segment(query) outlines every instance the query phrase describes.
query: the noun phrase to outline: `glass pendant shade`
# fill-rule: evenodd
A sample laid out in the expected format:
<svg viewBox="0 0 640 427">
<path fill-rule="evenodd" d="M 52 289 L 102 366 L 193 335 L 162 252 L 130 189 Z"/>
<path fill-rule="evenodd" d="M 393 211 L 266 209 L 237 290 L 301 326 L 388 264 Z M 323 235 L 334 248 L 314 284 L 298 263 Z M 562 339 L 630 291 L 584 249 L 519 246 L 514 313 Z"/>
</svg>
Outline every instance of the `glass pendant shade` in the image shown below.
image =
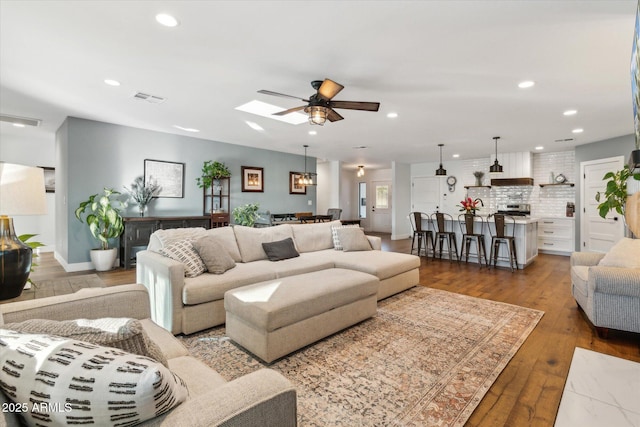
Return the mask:
<svg viewBox="0 0 640 427">
<path fill-rule="evenodd" d="M 365 174 L 364 167 L 365 166 L 361 165 L 359 167 L 358 165 L 357 177 L 363 177 Z"/>
<path fill-rule="evenodd" d="M 438 176 L 445 176 L 448 174 L 447 173 L 446 169 L 443 168 L 442 161 L 442 147 L 445 145 L 443 144 L 438 144 L 438 145 L 440 148 L 440 164 L 438 169 L 436 170 L 435 175 Z"/>
<path fill-rule="evenodd" d="M 309 114 L 308 119 L 310 124 L 316 125 L 320 125 L 320 126 L 324 125 L 327 119 L 327 108 L 320 106 L 312 106 L 307 109 Z"/>
</svg>

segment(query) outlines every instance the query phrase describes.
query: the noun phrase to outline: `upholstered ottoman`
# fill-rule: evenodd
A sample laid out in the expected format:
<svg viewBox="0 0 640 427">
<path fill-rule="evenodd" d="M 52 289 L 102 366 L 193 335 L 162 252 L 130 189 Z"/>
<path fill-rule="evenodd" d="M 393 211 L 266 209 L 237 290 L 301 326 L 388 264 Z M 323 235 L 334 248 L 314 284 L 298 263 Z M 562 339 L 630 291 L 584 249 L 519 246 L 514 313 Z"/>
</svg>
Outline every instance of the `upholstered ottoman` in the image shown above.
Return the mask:
<svg viewBox="0 0 640 427">
<path fill-rule="evenodd" d="M 373 316 L 377 310 L 377 296 L 379 281 L 377 277 L 366 273 L 338 268 L 324 270 L 270 280 L 232 290 L 225 292 L 224 303 L 226 314 L 226 333 L 234 341 L 268 363 L 325 337 Z"/>
</svg>

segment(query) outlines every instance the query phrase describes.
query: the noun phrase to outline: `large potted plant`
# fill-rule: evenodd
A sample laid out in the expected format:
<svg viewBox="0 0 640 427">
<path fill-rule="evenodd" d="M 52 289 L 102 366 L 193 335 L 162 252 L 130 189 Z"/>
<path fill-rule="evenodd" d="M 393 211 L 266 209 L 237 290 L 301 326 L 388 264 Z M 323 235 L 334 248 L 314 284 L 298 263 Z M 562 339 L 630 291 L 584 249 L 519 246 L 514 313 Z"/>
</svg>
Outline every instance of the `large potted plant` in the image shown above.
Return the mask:
<svg viewBox="0 0 640 427">
<path fill-rule="evenodd" d="M 99 271 L 106 271 L 113 268 L 117 253 L 117 249 L 109 247 L 109 240 L 119 237 L 123 233 L 124 229 L 123 219 L 120 212 L 124 206 L 122 202 L 117 197 L 121 194 L 113 189 L 105 188 L 103 193 L 90 196 L 88 200 L 81 202 L 75 212 L 76 218 L 81 222 L 86 223 L 93 237 L 97 239 L 100 243 L 100 247 L 91 250 L 90 256 L 96 270 Z M 83 222 L 83 215 L 86 216 Z"/>
<path fill-rule="evenodd" d="M 640 181 L 640 173 L 632 173 L 628 165 L 625 165 L 622 170 L 609 172 L 604 175 L 603 180 L 608 180 L 606 184 L 606 188 L 604 192 L 597 192 L 595 198 L 599 203 L 598 208 L 599 214 L 602 218 L 606 218 L 606 216 L 609 212 L 614 211 L 624 216 L 625 214 L 625 208 L 628 196 L 627 185 L 630 178 Z"/>
</svg>

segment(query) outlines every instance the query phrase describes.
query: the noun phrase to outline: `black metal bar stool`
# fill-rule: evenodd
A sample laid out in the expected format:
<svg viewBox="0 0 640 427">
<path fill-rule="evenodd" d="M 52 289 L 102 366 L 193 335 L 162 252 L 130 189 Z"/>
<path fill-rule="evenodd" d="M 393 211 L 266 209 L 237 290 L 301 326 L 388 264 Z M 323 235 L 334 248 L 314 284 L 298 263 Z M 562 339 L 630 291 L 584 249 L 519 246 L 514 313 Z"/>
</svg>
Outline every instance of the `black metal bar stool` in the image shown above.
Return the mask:
<svg viewBox="0 0 640 427">
<path fill-rule="evenodd" d="M 443 243 L 446 242 L 448 247 L 449 257 L 450 261 L 452 261 L 452 253 L 456 255 L 457 260 L 459 261 L 456 235 L 453 227 L 453 218 L 451 215 L 439 212 L 437 212 L 432 215 L 432 222 L 435 216 L 435 220 L 434 222 L 436 227 L 435 240 L 437 243 L 440 260 L 442 257 Z M 434 246 L 434 259 L 436 256 L 436 249 Z"/>
<path fill-rule="evenodd" d="M 458 219 L 462 234 L 461 250 L 459 258 L 465 257 L 465 263 L 468 262 L 470 247 L 472 242 L 476 242 L 477 256 L 479 265 L 482 269 L 482 258 L 484 255 L 484 260 L 488 269 L 489 265 L 489 261 L 487 257 L 486 250 L 484 230 L 485 230 L 485 222 L 482 217 L 472 214 L 467 213 L 465 214 L 459 214 Z M 479 232 L 475 231 L 479 228 Z"/>
<path fill-rule="evenodd" d="M 434 239 L 433 232 L 429 227 L 424 228 L 422 222 L 423 218 L 426 218 L 430 224 L 430 219 L 428 215 L 421 212 L 411 212 L 409 216 L 410 221 L 413 231 L 413 235 L 411 249 L 411 253 L 413 253 L 416 239 L 417 238 L 418 245 L 417 250 L 417 255 L 420 256 L 423 239 L 424 243 L 425 256 L 428 260 L 429 243 L 434 253 L 435 253 Z"/>
<path fill-rule="evenodd" d="M 497 263 L 497 259 L 499 247 L 502 243 L 506 243 L 509 256 L 509 260 L 511 271 L 514 272 L 514 262 L 515 264 L 515 269 L 518 269 L 516 248 L 515 241 L 515 219 L 510 216 L 502 214 L 493 214 L 495 233 L 492 233 L 491 254 L 491 259 L 495 268 Z M 511 231 L 508 231 L 509 227 Z"/>
</svg>

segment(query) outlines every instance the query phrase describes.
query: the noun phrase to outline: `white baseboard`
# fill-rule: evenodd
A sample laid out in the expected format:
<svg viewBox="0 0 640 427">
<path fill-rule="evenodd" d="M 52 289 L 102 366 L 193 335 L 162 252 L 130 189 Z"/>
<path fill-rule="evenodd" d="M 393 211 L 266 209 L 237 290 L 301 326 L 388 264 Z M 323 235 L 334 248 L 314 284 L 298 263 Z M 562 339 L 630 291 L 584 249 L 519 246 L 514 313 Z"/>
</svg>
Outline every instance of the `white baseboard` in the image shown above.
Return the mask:
<svg viewBox="0 0 640 427">
<path fill-rule="evenodd" d="M 58 252 L 54 251 L 54 257 L 61 265 L 66 272 L 75 272 L 93 270 L 94 268 L 93 263 L 89 262 L 75 263 L 69 264 Z"/>
</svg>

